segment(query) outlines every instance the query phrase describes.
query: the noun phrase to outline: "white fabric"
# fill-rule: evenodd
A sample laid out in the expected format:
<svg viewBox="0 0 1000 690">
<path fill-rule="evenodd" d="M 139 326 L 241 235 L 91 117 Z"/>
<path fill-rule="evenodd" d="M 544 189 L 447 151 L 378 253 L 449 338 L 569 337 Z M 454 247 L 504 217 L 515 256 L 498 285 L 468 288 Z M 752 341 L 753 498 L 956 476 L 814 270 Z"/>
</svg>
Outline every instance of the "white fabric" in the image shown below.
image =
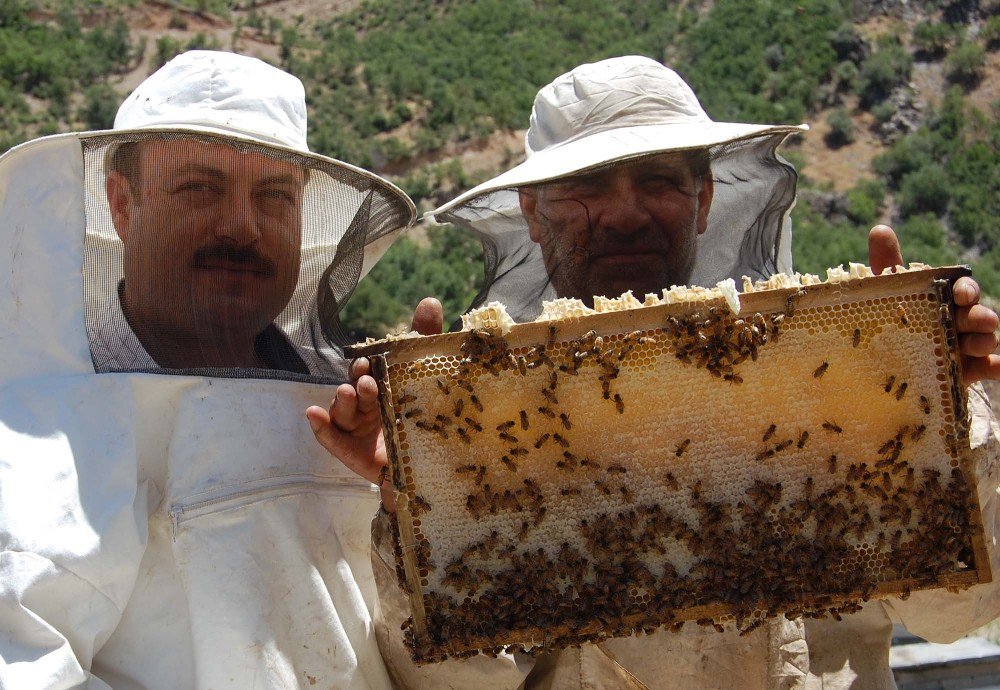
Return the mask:
<svg viewBox="0 0 1000 690">
<path fill-rule="evenodd" d="M 305 91 L 299 79 L 258 59 L 229 52 L 197 50 L 186 52 L 170 60 L 135 89 L 119 108 L 113 125 L 116 130 L 181 127 L 234 135 L 267 144 L 280 145 L 308 154 Z"/>
<path fill-rule="evenodd" d="M 775 126 L 712 121 L 704 111 L 690 87 L 672 70 L 652 59 L 640 56 L 622 56 L 579 66 L 560 76 L 539 91 L 535 99 L 525 142 L 526 160 L 521 164 L 477 186 L 429 213 L 434 218 L 488 192 L 536 184 L 610 164 L 666 151 L 701 149 L 750 138 L 807 131 L 809 126 Z"/>
<path fill-rule="evenodd" d="M 299 382 L 138 374 L 95 374 L 85 328 L 82 273 L 86 213 L 81 135 L 69 134 L 33 141 L 0 156 L 0 580 L 0 689 L 85 688 L 124 690 L 167 688 L 390 688 L 390 683 L 373 636 L 374 594 L 368 523 L 378 504 L 378 493 L 316 445 L 303 413 L 307 405 L 328 403 L 333 387 Z"/>
</svg>

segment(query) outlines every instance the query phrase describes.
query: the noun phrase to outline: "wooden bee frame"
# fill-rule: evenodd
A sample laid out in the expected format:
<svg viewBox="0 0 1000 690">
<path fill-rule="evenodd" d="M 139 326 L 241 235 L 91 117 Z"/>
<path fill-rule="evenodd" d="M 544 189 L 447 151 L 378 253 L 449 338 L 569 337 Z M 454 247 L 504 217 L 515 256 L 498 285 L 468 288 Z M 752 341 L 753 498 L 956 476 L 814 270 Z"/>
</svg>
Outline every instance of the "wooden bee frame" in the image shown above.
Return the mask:
<svg viewBox="0 0 1000 690">
<path fill-rule="evenodd" d="M 968 269 L 946 268 L 743 293 L 738 316 L 718 300 L 666 304 L 514 326 L 504 337 L 483 331 L 385 341 L 353 349 L 352 356 L 370 356 L 376 378 L 397 506 L 397 572 L 410 597 L 413 618 L 408 633 L 416 661 L 426 662 L 512 647 L 536 651 L 692 621 L 718 628 L 732 622 L 746 634 L 775 614 L 840 617 L 871 597 L 939 587 L 960 588 L 991 580 L 968 441 L 965 389 L 961 384 L 951 287 Z"/>
</svg>

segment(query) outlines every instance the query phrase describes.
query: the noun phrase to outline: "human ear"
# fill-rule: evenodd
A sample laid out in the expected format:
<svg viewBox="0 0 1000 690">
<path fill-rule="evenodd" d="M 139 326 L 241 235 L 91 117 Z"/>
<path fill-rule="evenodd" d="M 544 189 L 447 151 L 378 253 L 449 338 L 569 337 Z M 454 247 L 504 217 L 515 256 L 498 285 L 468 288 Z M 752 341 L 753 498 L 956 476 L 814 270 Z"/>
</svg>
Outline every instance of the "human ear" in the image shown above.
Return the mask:
<svg viewBox="0 0 1000 690">
<path fill-rule="evenodd" d="M 711 170 L 702 177 L 698 197 L 697 230 L 699 235 L 704 233 L 707 229 L 707 221 L 714 193 L 714 183 Z"/>
<path fill-rule="evenodd" d="M 541 237 L 541 233 L 537 216 L 537 192 L 534 190 L 523 188 L 518 190 L 519 201 L 522 214 L 528 224 L 529 235 L 532 241 L 539 244 Z"/>
<path fill-rule="evenodd" d="M 132 189 L 128 181 L 121 173 L 112 171 L 106 176 L 106 194 L 113 223 L 120 240 L 125 241 L 131 229 L 132 213 Z"/>
</svg>

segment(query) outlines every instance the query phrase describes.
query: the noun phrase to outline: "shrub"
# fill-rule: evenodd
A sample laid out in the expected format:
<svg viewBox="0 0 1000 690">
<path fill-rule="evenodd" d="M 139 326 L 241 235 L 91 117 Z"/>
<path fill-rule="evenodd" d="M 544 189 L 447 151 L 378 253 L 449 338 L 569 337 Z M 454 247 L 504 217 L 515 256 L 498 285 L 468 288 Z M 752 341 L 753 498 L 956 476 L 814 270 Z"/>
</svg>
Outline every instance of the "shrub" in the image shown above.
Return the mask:
<svg viewBox="0 0 1000 690">
<path fill-rule="evenodd" d="M 853 121 L 846 109 L 841 107 L 831 112 L 827 119 L 830 130 L 825 137 L 826 144 L 832 148 L 837 148 L 854 142 L 856 137 L 856 129 Z"/>
<path fill-rule="evenodd" d="M 889 121 L 898 111 L 897 107 L 891 101 L 885 101 L 874 106 L 871 111 L 876 123 L 880 125 Z"/>
<path fill-rule="evenodd" d="M 903 217 L 918 213 L 929 212 L 941 215 L 946 211 L 950 195 L 950 181 L 947 173 L 943 167 L 935 162 L 922 168 L 909 173 L 901 181 L 899 197 L 899 210 Z"/>
<path fill-rule="evenodd" d="M 908 83 L 912 66 L 912 58 L 898 43 L 884 46 L 867 58 L 862 65 L 858 82 L 859 94 L 864 104 L 869 105 L 881 101 L 897 86 Z"/>
<path fill-rule="evenodd" d="M 847 213 L 851 220 L 864 226 L 872 226 L 878 221 L 881 208 L 884 202 L 886 191 L 884 183 L 879 180 L 864 180 L 859 182 L 846 193 Z"/>
<path fill-rule="evenodd" d="M 948 23 L 929 20 L 920 23 L 913 29 L 913 44 L 918 51 L 931 58 L 941 58 L 958 37 L 958 28 Z"/>
<path fill-rule="evenodd" d="M 1000 46 L 1000 15 L 996 15 L 988 17 L 982 26 L 979 36 L 983 41 L 988 50 L 993 50 Z"/>
<path fill-rule="evenodd" d="M 953 83 L 968 86 L 976 86 L 982 77 L 986 64 L 986 55 L 984 49 L 974 42 L 964 42 L 949 53 L 945 61 L 945 67 L 947 78 Z"/>
<path fill-rule="evenodd" d="M 101 82 L 88 87 L 84 92 L 84 104 L 79 113 L 79 118 L 84 122 L 88 129 L 111 129 L 113 125 L 118 106 L 121 99 L 117 92 L 106 83 Z"/>
</svg>

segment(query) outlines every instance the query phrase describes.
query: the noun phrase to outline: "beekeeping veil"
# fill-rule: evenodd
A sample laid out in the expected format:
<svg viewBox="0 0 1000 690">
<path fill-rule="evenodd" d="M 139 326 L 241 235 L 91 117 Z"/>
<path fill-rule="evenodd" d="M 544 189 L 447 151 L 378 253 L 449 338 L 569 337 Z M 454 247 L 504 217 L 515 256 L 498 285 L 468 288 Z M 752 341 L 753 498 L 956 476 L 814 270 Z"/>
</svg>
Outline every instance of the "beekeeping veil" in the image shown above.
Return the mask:
<svg viewBox="0 0 1000 690">
<path fill-rule="evenodd" d="M 337 377 L 343 375 L 338 312 L 360 279 L 413 216 L 412 202 L 390 183 L 363 170 L 308 151 L 304 92 L 300 80 L 253 58 L 222 52 L 192 51 L 175 58 L 140 85 L 120 107 L 113 130 L 78 135 L 83 157 L 86 233 L 83 270 L 86 323 L 96 371 L 247 369 Z"/>
<path fill-rule="evenodd" d="M 776 126 L 715 122 L 704 112 L 691 88 L 674 72 L 648 57 L 627 56 L 579 66 L 540 90 L 535 100 L 525 144 L 527 161 L 430 212 L 437 222 L 453 223 L 476 232 L 485 247 L 486 283 L 475 304 L 496 300 L 505 304 L 516 321 L 531 320 L 541 311 L 541 301 L 558 296 L 547 273 L 540 246 L 531 240 L 519 202 L 518 189 L 539 189 L 553 183 L 671 152 L 701 152 L 708 157 L 714 188 L 706 231 L 698 237 L 693 271 L 687 283 L 707 286 L 729 277 L 765 278 L 776 272 L 791 269 L 789 213 L 795 198 L 796 174 L 790 165 L 775 154 L 776 147 L 790 134 L 805 130 L 806 126 Z M 591 221 L 585 199 L 576 203 L 587 224 Z"/>
<path fill-rule="evenodd" d="M 216 51 L 184 53 L 150 77 L 121 106 L 114 130 L 48 136 L 16 147 L 0 157 L 0 577 L 0 626 L 19 655 L 17 687 L 83 686 L 91 674 L 102 679 L 87 687 L 207 687 L 294 686 L 308 674 L 323 687 L 389 687 L 370 626 L 374 594 L 370 560 L 370 521 L 378 506 L 378 492 L 317 445 L 303 412 L 311 404 L 327 405 L 345 376 L 336 338 L 336 313 L 359 279 L 414 216 L 413 206 L 402 192 L 373 174 L 308 151 L 304 91 L 299 80 L 256 59 Z"/>
</svg>

